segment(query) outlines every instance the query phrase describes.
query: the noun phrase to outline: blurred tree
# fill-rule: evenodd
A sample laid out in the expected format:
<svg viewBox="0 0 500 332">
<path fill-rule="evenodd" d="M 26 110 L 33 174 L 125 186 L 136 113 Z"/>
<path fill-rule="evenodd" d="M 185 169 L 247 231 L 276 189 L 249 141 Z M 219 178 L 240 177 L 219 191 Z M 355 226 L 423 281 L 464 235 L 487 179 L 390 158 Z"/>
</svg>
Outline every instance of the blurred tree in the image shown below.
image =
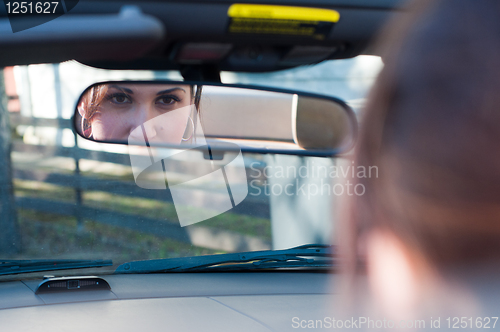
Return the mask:
<svg viewBox="0 0 500 332">
<path fill-rule="evenodd" d="M 17 220 L 17 216 L 13 191 L 11 159 L 11 134 L 9 120 L 9 113 L 7 109 L 7 99 L 5 91 L 5 86 L 3 70 L 0 70 L 0 254 L 5 255 L 14 254 L 20 251 L 21 246 Z"/>
</svg>

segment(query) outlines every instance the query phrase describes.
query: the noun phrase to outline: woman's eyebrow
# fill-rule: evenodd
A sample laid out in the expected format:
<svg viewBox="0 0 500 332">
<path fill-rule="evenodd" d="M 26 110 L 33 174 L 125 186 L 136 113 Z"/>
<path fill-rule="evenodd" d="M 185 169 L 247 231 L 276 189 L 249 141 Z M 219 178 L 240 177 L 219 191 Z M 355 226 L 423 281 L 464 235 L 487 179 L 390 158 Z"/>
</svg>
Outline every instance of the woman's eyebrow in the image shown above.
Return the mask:
<svg viewBox="0 0 500 332">
<path fill-rule="evenodd" d="M 115 89 L 123 91 L 130 94 L 131 94 L 135 93 L 130 89 L 118 86 L 119 85 L 110 85 L 110 88 L 115 88 Z"/>
<path fill-rule="evenodd" d="M 187 92 L 182 88 L 178 87 L 174 87 L 174 88 L 163 90 L 158 92 L 157 95 L 159 95 L 172 92 L 176 90 L 182 90 L 183 92 Z"/>
</svg>

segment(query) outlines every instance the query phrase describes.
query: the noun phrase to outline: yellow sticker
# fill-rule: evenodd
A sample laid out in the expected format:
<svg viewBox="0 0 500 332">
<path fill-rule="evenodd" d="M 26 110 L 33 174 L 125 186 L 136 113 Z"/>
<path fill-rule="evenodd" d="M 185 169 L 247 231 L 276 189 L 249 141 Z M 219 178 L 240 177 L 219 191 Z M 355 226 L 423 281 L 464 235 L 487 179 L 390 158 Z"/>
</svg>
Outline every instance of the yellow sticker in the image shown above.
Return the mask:
<svg viewBox="0 0 500 332">
<path fill-rule="evenodd" d="M 237 17 L 285 20 L 319 21 L 337 23 L 341 17 L 337 11 L 326 9 L 286 6 L 264 5 L 242 4 L 232 4 L 228 11 L 228 16 L 233 18 Z"/>
<path fill-rule="evenodd" d="M 312 37 L 318 39 L 324 39 L 332 29 L 333 25 L 339 21 L 340 15 L 337 11 L 326 9 L 301 7 L 247 4 L 234 4 L 229 7 L 228 14 L 230 21 L 228 28 L 229 33 L 266 34 L 290 35 Z"/>
</svg>

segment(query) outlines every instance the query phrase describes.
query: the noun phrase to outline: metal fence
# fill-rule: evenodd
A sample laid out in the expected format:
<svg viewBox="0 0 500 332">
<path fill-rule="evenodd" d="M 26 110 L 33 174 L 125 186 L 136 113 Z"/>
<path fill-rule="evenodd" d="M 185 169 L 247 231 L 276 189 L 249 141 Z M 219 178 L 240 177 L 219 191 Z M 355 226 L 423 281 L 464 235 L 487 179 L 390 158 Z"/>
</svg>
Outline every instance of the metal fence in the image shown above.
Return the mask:
<svg viewBox="0 0 500 332">
<path fill-rule="evenodd" d="M 15 201 L 18 209 L 27 209 L 43 212 L 75 217 L 79 226 L 83 225 L 83 220 L 92 220 L 99 223 L 128 229 L 161 237 L 168 238 L 198 246 L 213 249 L 229 251 L 236 251 L 253 250 L 272 247 L 269 242 L 257 237 L 215 228 L 195 225 L 182 228 L 177 224 L 167 220 L 155 219 L 105 209 L 86 206 L 82 197 L 85 191 L 99 191 L 117 195 L 150 199 L 173 203 L 169 190 L 149 190 L 138 187 L 134 181 L 106 180 L 82 174 L 79 164 L 81 160 L 91 160 L 110 163 L 119 165 L 130 166 L 130 158 L 128 154 L 113 153 L 83 149 L 78 146 L 78 141 L 75 135 L 75 147 L 53 146 L 26 144 L 20 140 L 14 140 L 12 144 L 12 151 L 21 154 L 41 154 L 44 158 L 59 157 L 73 158 L 75 162 L 75 167 L 72 174 L 68 174 L 32 169 L 21 169 L 13 165 L 13 175 L 15 179 L 41 182 L 59 186 L 72 188 L 75 192 L 75 203 L 70 203 L 47 198 L 25 197 L 16 196 Z M 270 215 L 269 201 L 265 198 L 255 198 L 249 196 L 239 205 L 230 211 L 234 213 L 269 219 Z M 10 113 L 11 128 L 21 125 L 28 126 L 35 126 L 65 129 L 71 129 L 72 125 L 68 119 L 47 119 L 23 117 L 16 113 Z"/>
</svg>

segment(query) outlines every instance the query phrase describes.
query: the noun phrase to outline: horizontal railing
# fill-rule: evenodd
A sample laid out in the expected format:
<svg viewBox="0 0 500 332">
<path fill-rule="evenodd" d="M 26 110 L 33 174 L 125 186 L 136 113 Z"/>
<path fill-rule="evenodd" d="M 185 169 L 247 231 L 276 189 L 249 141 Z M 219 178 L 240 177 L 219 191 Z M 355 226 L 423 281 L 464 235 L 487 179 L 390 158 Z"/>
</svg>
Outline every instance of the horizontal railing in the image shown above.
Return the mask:
<svg viewBox="0 0 500 332">
<path fill-rule="evenodd" d="M 16 204 L 18 208 L 75 217 L 79 221 L 86 219 L 107 225 L 124 228 L 192 244 L 196 246 L 225 251 L 240 251 L 253 250 L 272 247 L 270 243 L 257 237 L 214 228 L 195 225 L 180 228 L 178 222 L 149 218 L 138 215 L 124 213 L 101 208 L 90 207 L 84 204 L 82 196 L 85 191 L 98 191 L 123 196 L 150 199 L 162 202 L 174 202 L 169 190 L 151 190 L 140 188 L 133 181 L 104 179 L 81 174 L 77 166 L 70 174 L 18 167 L 14 162 L 13 177 L 18 180 L 35 181 L 63 187 L 68 187 L 75 190 L 77 199 L 72 203 L 48 198 L 40 198 L 21 196 L 16 197 Z M 12 151 L 18 154 L 27 156 L 39 153 L 44 158 L 61 157 L 74 159 L 77 164 L 82 160 L 91 160 L 126 166 L 130 166 L 130 158 L 128 154 L 124 154 L 90 150 L 80 148 L 77 144 L 73 147 L 38 145 L 27 144 L 16 139 L 12 144 Z M 250 194 L 243 202 L 231 210 L 231 213 L 247 215 L 254 217 L 270 219 L 269 200 L 265 197 L 256 197 Z M 67 119 L 46 119 L 23 117 L 12 113 L 10 119 L 12 127 L 21 125 L 28 126 L 50 127 L 62 129 L 72 127 L 71 121 Z M 214 200 L 214 195 L 207 191 L 203 194 L 209 199 Z M 182 169 L 182 164 L 174 168 Z"/>
</svg>

